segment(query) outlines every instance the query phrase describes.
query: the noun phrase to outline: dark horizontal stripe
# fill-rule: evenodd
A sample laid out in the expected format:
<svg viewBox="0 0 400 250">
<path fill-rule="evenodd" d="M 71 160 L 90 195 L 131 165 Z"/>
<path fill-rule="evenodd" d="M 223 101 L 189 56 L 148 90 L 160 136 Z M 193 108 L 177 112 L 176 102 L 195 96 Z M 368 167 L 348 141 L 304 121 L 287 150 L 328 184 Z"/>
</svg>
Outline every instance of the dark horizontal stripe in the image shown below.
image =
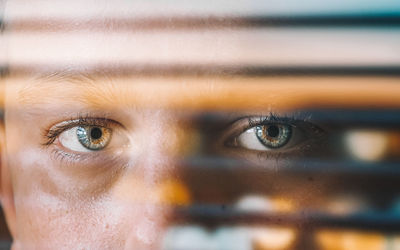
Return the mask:
<svg viewBox="0 0 400 250">
<path fill-rule="evenodd" d="M 348 194 L 357 194 L 368 200 L 369 204 L 380 206 L 388 206 L 398 199 L 398 191 L 400 187 L 399 179 L 400 175 L 399 162 L 385 163 L 354 163 L 338 160 L 334 162 L 328 160 L 302 159 L 284 156 L 278 159 L 262 160 L 258 165 L 252 162 L 230 158 L 221 159 L 217 157 L 188 163 L 180 165 L 180 172 L 192 192 L 199 196 L 198 200 L 206 200 L 211 190 L 218 190 L 217 194 L 228 196 L 227 200 L 231 199 L 236 200 L 238 196 L 248 193 L 255 194 L 265 194 L 273 196 L 290 195 L 296 194 L 301 186 L 301 190 L 317 197 L 322 195 L 338 197 Z M 294 199 L 302 200 L 300 196 Z"/>
<path fill-rule="evenodd" d="M 109 18 L 81 21 L 70 19 L 54 19 L 25 19 L 13 21 L 12 24 L 5 23 L 6 29 L 11 29 L 15 31 L 44 31 L 48 30 L 57 31 L 62 31 L 74 29 L 106 30 L 131 31 L 139 30 L 176 29 L 206 29 L 244 27 L 347 27 L 400 27 L 400 14 L 384 14 L 356 15 L 330 15 L 308 16 L 247 16 L 242 17 L 238 16 L 216 16 L 194 17 L 190 16 L 176 17 L 138 18 L 134 19 L 122 18 Z"/>
<path fill-rule="evenodd" d="M 4 31 L 4 27 L 5 27 L 4 21 L 0 19 L 0 33 Z"/>
<path fill-rule="evenodd" d="M 182 160 L 181 165 L 187 168 L 195 170 L 204 171 L 255 171 L 267 174 L 270 172 L 274 174 L 285 174 L 289 173 L 302 174 L 310 174 L 315 173 L 328 175 L 335 174 L 358 176 L 370 176 L 376 178 L 400 176 L 400 162 L 368 162 L 345 160 L 329 160 L 307 159 L 285 159 L 281 164 L 275 160 L 265 161 L 264 163 L 256 164 L 241 160 L 232 158 L 202 156 L 198 156 Z"/>
<path fill-rule="evenodd" d="M 296 121 L 305 121 L 334 125 L 336 129 L 343 131 L 347 129 L 358 128 L 374 128 L 385 131 L 387 129 L 395 129 L 400 131 L 400 109 L 378 108 L 364 107 L 366 108 L 330 108 L 308 109 L 300 109 L 274 116 L 282 116 L 284 119 L 289 118 Z M 198 118 L 198 122 L 205 124 L 213 124 L 222 125 L 228 122 L 226 116 L 233 113 L 231 112 L 210 111 L 201 113 Z M 238 119 L 248 118 L 248 114 L 241 116 L 240 111 L 234 115 L 239 116 Z M 264 116 L 272 115 L 267 112 Z M 376 88 L 380 88 L 378 84 Z"/>
<path fill-rule="evenodd" d="M 400 76 L 400 65 L 374 66 L 257 66 L 245 65 L 241 66 L 219 65 L 144 65 L 121 65 L 117 66 L 97 65 L 88 65 L 72 66 L 77 69 L 84 68 L 86 73 L 93 75 L 126 76 L 173 76 L 177 75 L 190 76 L 222 76 L 226 75 L 241 76 L 381 76 L 396 77 Z M 33 66 L 25 65 L 27 66 L 15 66 L 10 69 L 6 66 L 0 67 L 0 72 L 4 75 L 11 72 L 14 75 L 35 74 L 64 71 L 68 69 L 70 72 L 72 67 L 60 65 L 59 67 L 53 65 Z"/>
<path fill-rule="evenodd" d="M 400 216 L 389 213 L 362 213 L 345 216 L 338 216 L 322 213 L 307 211 L 289 214 L 269 213 L 257 213 L 245 212 L 236 210 L 222 206 L 206 205 L 200 206 L 196 206 L 177 208 L 174 214 L 174 220 L 181 223 L 186 223 L 193 222 L 203 224 L 216 225 L 220 224 L 249 225 L 265 225 L 286 226 L 298 228 L 305 230 L 311 230 L 319 228 L 344 229 L 352 229 L 372 231 L 393 232 L 400 232 Z"/>
<path fill-rule="evenodd" d="M 383 130 L 387 128 L 394 128 L 400 131 L 400 109 L 383 109 L 369 108 L 370 107 L 362 109 L 320 109 L 301 111 L 296 112 L 296 116 L 299 119 L 307 119 L 313 121 L 327 123 L 336 125 L 337 124 L 347 127 L 352 125 L 356 126 L 365 127 L 372 127 Z M 399 95 L 400 98 L 400 92 Z"/>
<path fill-rule="evenodd" d="M 3 66 L 2 68 L 0 65 L 0 77 L 6 76 L 9 72 L 8 73 L 8 68 Z"/>
</svg>

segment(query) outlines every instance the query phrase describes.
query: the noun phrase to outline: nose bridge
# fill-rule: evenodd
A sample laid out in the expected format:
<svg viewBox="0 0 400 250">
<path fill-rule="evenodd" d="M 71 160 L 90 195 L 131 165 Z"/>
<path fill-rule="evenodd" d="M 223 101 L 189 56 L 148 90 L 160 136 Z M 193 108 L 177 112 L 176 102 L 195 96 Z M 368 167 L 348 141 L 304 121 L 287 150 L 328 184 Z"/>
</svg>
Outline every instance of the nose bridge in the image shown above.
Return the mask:
<svg viewBox="0 0 400 250">
<path fill-rule="evenodd" d="M 176 112 L 160 110 L 156 111 L 149 111 L 150 113 L 146 115 L 146 118 L 142 125 L 140 130 L 142 145 L 143 147 L 140 151 L 142 155 L 142 164 L 147 168 L 143 170 L 149 172 L 156 170 L 161 173 L 173 171 L 177 161 L 186 155 L 191 153 L 195 149 L 196 141 L 196 131 L 189 126 L 187 121 L 184 116 Z"/>
<path fill-rule="evenodd" d="M 184 155 L 187 144 L 191 144 L 191 133 L 187 133 L 183 122 L 177 115 L 170 112 L 156 111 L 152 111 L 145 115 L 140 126 L 138 134 L 141 135 L 138 158 L 139 160 L 132 164 L 132 171 L 122 178 L 115 193 L 130 206 L 135 207 L 136 213 L 135 220 L 131 227 L 130 234 L 126 243 L 126 249 L 138 249 L 137 246 L 142 247 L 139 249 L 158 249 L 156 247 L 162 238 L 162 233 L 168 225 L 172 206 L 178 204 L 184 204 L 189 202 L 190 196 L 188 191 L 179 179 L 178 160 Z"/>
<path fill-rule="evenodd" d="M 147 129 L 150 136 L 146 144 L 147 153 L 156 157 L 159 157 L 163 159 L 170 158 L 174 156 L 173 154 L 179 142 L 177 140 L 177 133 L 179 130 L 178 122 L 168 115 L 166 114 L 164 115 L 156 115 L 153 120 L 155 121 L 149 123 Z"/>
<path fill-rule="evenodd" d="M 146 140 L 142 151 L 143 155 L 139 163 L 141 172 L 143 177 L 141 181 L 146 188 L 148 194 L 151 202 L 167 204 L 176 203 L 186 203 L 189 198 L 188 191 L 182 183 L 179 172 L 180 170 L 179 166 L 182 158 L 193 151 L 194 137 L 194 132 L 185 123 L 179 114 L 175 114 L 171 112 L 166 112 L 160 111 L 152 114 L 149 124 L 146 124 L 146 132 L 142 134 L 149 134 L 148 140 Z"/>
</svg>

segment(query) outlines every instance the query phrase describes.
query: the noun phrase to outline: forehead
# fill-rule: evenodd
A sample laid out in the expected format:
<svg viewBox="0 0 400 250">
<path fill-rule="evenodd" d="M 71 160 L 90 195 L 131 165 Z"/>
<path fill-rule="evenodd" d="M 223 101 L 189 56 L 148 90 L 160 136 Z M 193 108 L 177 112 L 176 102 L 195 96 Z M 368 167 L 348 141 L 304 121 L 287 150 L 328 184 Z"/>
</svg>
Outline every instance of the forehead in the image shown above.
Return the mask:
<svg viewBox="0 0 400 250">
<path fill-rule="evenodd" d="M 115 109 L 127 107 L 144 108 L 169 108 L 177 110 L 213 111 L 287 111 L 320 107 L 363 107 L 368 104 L 377 107 L 398 107 L 400 103 L 397 97 L 400 90 L 397 78 L 361 77 L 332 77 L 328 79 L 321 77 L 270 77 L 228 76 L 224 77 L 218 76 L 143 76 L 137 75 L 119 76 L 103 74 L 87 74 L 80 72 L 59 72 L 52 74 L 46 74 L 35 77 L 25 77 L 11 76 L 6 79 L 7 101 L 8 108 L 16 105 L 31 109 L 37 107 L 46 108 L 53 106 L 83 105 L 88 108 L 101 109 Z M 379 82 L 380 89 L 375 88 Z"/>
</svg>

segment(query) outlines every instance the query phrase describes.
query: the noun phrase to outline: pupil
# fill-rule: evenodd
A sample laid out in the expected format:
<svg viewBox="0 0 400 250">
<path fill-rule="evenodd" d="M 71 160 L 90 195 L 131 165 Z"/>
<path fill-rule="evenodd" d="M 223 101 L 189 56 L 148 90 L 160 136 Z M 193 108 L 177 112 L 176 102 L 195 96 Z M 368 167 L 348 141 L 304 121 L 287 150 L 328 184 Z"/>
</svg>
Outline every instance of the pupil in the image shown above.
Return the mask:
<svg viewBox="0 0 400 250">
<path fill-rule="evenodd" d="M 269 126 L 267 130 L 267 135 L 271 137 L 277 137 L 279 134 L 279 128 L 277 126 L 273 125 L 271 126 Z"/>
<path fill-rule="evenodd" d="M 90 134 L 93 139 L 97 139 L 101 138 L 102 134 L 102 132 L 100 128 L 93 128 L 90 133 Z"/>
</svg>

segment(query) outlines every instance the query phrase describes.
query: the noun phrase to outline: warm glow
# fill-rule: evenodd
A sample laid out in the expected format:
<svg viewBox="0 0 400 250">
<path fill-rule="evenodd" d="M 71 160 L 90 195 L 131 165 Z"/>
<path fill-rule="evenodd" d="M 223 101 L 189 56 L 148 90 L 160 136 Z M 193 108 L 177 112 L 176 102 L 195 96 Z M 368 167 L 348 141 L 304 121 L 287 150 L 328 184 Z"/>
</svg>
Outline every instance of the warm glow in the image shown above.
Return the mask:
<svg viewBox="0 0 400 250">
<path fill-rule="evenodd" d="M 367 161 L 377 161 L 384 157 L 387 152 L 388 144 L 389 140 L 389 136 L 384 132 L 369 130 L 356 130 L 348 133 L 345 138 L 346 144 L 348 149 L 352 156 L 360 160 Z"/>
<path fill-rule="evenodd" d="M 316 234 L 316 240 L 321 250 L 352 250 L 356 249 L 369 250 L 384 250 L 386 245 L 386 240 L 384 236 L 380 234 L 372 233 L 366 233 L 350 231 L 321 231 Z"/>
</svg>

